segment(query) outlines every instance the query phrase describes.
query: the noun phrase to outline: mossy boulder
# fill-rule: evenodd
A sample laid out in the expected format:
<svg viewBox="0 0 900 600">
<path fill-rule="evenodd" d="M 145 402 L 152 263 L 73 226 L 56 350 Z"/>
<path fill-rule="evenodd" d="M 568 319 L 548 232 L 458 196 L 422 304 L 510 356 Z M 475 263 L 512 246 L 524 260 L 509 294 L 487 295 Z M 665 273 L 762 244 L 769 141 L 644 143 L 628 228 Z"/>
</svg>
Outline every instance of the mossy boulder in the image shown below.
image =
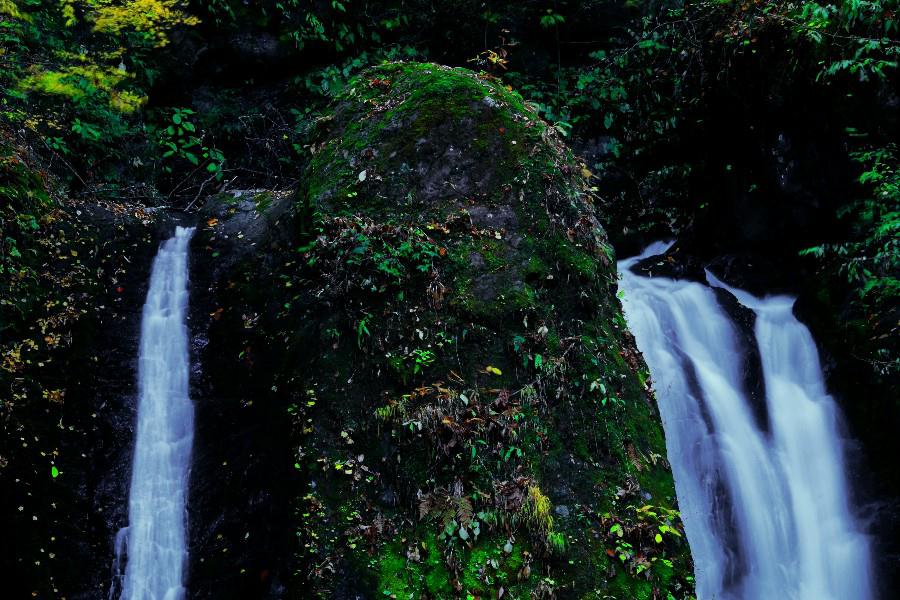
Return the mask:
<svg viewBox="0 0 900 600">
<path fill-rule="evenodd" d="M 591 201 L 587 172 L 558 137 L 516 94 L 496 79 L 432 64 L 396 63 L 369 69 L 349 84 L 313 134 L 311 156 L 295 200 L 296 241 L 246 258 L 214 282 L 208 352 L 209 396 L 226 399 L 245 420 L 261 412 L 290 422 L 290 455 L 277 457 L 284 481 L 272 485 L 293 507 L 281 540 L 292 552 L 279 564 L 234 564 L 218 598 L 244 579 L 276 579 L 308 597 L 559 597 L 586 598 L 689 597 L 692 593 L 690 558 L 676 506 L 661 427 L 644 364 L 621 316 L 612 252 Z M 220 253 L 226 217 L 200 230 L 200 248 Z M 244 529 L 219 522 L 206 535 L 214 538 L 218 529 L 237 546 Z"/>
<path fill-rule="evenodd" d="M 417 212 L 427 208 L 447 210 L 462 198 L 501 200 L 507 192 L 501 188 L 514 182 L 516 175 L 529 176 L 519 168 L 531 149 L 527 144 L 528 133 L 543 134 L 546 130 L 518 96 L 496 80 L 483 79 L 465 70 L 418 63 L 395 63 L 368 71 L 344 91 L 331 116 L 320 121 L 319 143 L 312 146 L 313 157 L 307 169 L 306 193 L 309 201 L 328 204 L 331 211 L 341 210 L 354 214 L 364 206 L 366 213 Z M 353 194 L 368 189 L 377 191 L 362 205 Z"/>
</svg>

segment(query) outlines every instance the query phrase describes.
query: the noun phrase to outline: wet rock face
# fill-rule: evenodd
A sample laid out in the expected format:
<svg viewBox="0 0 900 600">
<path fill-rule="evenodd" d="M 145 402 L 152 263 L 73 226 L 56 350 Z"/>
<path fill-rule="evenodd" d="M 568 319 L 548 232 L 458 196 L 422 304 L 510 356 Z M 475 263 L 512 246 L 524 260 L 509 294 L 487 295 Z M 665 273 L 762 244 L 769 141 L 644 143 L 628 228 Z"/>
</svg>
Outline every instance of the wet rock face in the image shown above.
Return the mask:
<svg viewBox="0 0 900 600">
<path fill-rule="evenodd" d="M 281 406 L 266 401 L 271 391 L 272 364 L 249 371 L 250 362 L 239 360 L 246 348 L 246 327 L 252 328 L 259 317 L 259 312 L 238 312 L 232 301 L 230 284 L 246 262 L 254 263 L 260 283 L 260 298 L 265 299 L 267 260 L 297 234 L 290 198 L 265 191 L 236 191 L 209 199 L 199 213 L 191 257 L 190 323 L 192 350 L 191 396 L 195 406 L 195 437 L 188 505 L 189 549 L 188 590 L 193 599 L 281 598 L 285 556 L 291 533 L 285 526 L 292 506 L 285 492 L 291 463 L 279 459 L 290 455 L 288 426 Z"/>
<path fill-rule="evenodd" d="M 68 302 L 82 314 L 70 324 L 68 345 L 58 349 L 40 369 L 39 380 L 44 390 L 64 390 L 63 398 L 53 402 L 44 400 L 21 401 L 5 424 L 14 427 L 18 435 L 5 437 L 0 455 L 12 457 L 0 472 L 0 486 L 4 491 L 3 514 L 13 516 L 2 528 L 12 543 L 3 545 L 2 572 L 17 575 L 9 579 L 5 592 L 14 597 L 65 595 L 69 598 L 86 600 L 106 596 L 111 582 L 115 533 L 127 523 L 127 492 L 129 484 L 134 411 L 137 403 L 136 374 L 141 312 L 159 231 L 166 228 L 166 218 L 146 212 L 140 207 L 108 206 L 85 203 L 64 206 L 54 221 L 55 230 L 66 232 L 62 239 L 88 241 L 86 245 L 66 249 L 66 255 L 76 255 L 91 276 L 82 283 L 67 283 Z M 59 473 L 54 478 L 50 471 L 51 458 Z M 47 256 L 44 263 L 54 270 L 53 258 Z"/>
<path fill-rule="evenodd" d="M 72 389 L 84 403 L 79 410 L 90 410 L 98 422 L 88 440 L 81 440 L 67 449 L 69 453 L 83 453 L 90 457 L 90 466 L 80 476 L 84 479 L 79 488 L 91 505 L 88 514 L 89 526 L 77 536 L 83 549 L 77 556 L 91 557 L 90 568 L 84 568 L 81 575 L 86 577 L 82 593 L 74 598 L 95 598 L 99 590 L 107 589 L 113 582 L 114 542 L 116 533 L 128 523 L 128 496 L 131 474 L 131 463 L 138 400 L 137 381 L 137 357 L 140 340 L 141 310 L 148 283 L 139 281 L 141 268 L 145 265 L 148 278 L 152 256 L 135 257 L 135 275 L 122 281 L 135 289 L 123 303 L 120 313 L 97 324 L 99 335 L 89 342 L 83 340 L 82 351 L 97 353 L 96 369 L 88 369 L 86 381 L 75 383 Z"/>
<path fill-rule="evenodd" d="M 724 253 L 710 257 L 693 253 L 693 246 L 690 241 L 682 243 L 678 241 L 662 255 L 649 257 L 640 262 L 632 268 L 646 276 L 657 275 L 677 279 L 685 279 L 700 282 L 706 282 L 705 270 L 709 270 L 728 284 L 759 296 L 777 294 L 788 294 L 797 295 L 803 291 L 805 283 L 812 275 L 810 264 L 797 256 L 781 257 L 762 254 L 744 253 Z"/>
<path fill-rule="evenodd" d="M 725 290 L 715 287 L 714 292 L 718 302 L 730 318 L 736 329 L 737 337 L 737 346 L 742 357 L 741 371 L 743 386 L 748 395 L 748 400 L 758 428 L 764 432 L 768 432 L 770 427 L 761 359 L 754 330 L 756 320 L 756 316 L 754 312 L 740 304 L 735 297 Z"/>
<path fill-rule="evenodd" d="M 203 246 L 196 255 L 202 274 L 201 281 L 209 281 L 235 264 L 254 254 L 267 252 L 274 248 L 282 247 L 296 238 L 298 234 L 294 220 L 292 199 L 287 193 L 262 190 L 234 190 L 211 198 L 203 206 L 197 215 L 197 226 L 215 234 L 208 238 L 201 237 Z M 214 241 L 215 250 L 205 247 Z M 212 252 L 219 252 L 215 257 Z"/>
</svg>

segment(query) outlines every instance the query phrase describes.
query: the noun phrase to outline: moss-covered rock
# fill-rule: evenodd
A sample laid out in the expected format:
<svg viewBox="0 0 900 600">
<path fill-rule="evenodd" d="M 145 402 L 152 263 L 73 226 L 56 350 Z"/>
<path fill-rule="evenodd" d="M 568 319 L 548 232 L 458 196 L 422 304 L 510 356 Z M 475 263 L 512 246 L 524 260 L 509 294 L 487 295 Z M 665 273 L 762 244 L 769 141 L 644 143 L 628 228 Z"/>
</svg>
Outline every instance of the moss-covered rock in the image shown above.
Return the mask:
<svg viewBox="0 0 900 600">
<path fill-rule="evenodd" d="M 394 63 L 370 69 L 351 82 L 336 101 L 333 114 L 319 122 L 296 203 L 296 241 L 245 259 L 217 280 L 208 352 L 220 358 L 207 377 L 224 380 L 238 413 L 264 409 L 291 421 L 293 455 L 282 457 L 293 509 L 289 531 L 292 558 L 278 568 L 289 572 L 288 585 L 307 597 L 526 597 L 619 598 L 692 596 L 691 564 L 675 502 L 662 431 L 643 365 L 616 301 L 613 254 L 591 202 L 584 169 L 558 137 L 517 95 L 495 79 L 432 64 Z M 201 230 L 201 247 L 221 253 L 227 214 Z M 259 565 L 233 564 L 234 579 L 261 577 Z"/>
</svg>

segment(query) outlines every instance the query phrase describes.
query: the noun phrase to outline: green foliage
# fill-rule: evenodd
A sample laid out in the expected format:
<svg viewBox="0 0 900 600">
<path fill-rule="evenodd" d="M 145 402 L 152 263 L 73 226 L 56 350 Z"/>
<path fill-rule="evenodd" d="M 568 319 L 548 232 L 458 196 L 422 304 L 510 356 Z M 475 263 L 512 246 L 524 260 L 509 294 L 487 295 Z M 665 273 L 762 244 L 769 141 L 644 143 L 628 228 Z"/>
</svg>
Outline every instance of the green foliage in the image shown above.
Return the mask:
<svg viewBox="0 0 900 600">
<path fill-rule="evenodd" d="M 683 542 L 684 534 L 680 524 L 680 517 L 677 510 L 644 504 L 643 506 L 627 506 L 627 512 L 636 518 L 630 523 L 623 522 L 620 518 L 608 513 L 601 516 L 607 528 L 605 535 L 606 555 L 617 560 L 629 575 L 635 578 L 644 578 L 654 581 L 665 582 L 670 575 L 674 564 L 668 557 L 667 547 L 676 547 Z"/>
<path fill-rule="evenodd" d="M 105 166 L 124 155 L 124 144 L 142 145 L 140 113 L 157 72 L 155 62 L 160 58 L 159 49 L 168 44 L 172 30 L 197 25 L 197 18 L 186 14 L 181 0 L 141 0 L 134 2 L 111 0 L 30 0 L 2 9 L 9 19 L 4 19 L 0 28 L 0 81 L 2 89 L 3 121 L 16 128 L 23 128 L 39 140 L 53 140 L 35 145 L 51 154 L 63 157 L 66 167 L 63 174 L 86 184 L 89 178 L 112 176 Z"/>
<path fill-rule="evenodd" d="M 687 222 L 679 208 L 685 203 L 684 186 L 691 169 L 684 157 L 660 154 L 660 150 L 678 143 L 684 126 L 683 89 L 698 64 L 694 25 L 685 18 L 684 10 L 663 8 L 630 23 L 620 37 L 587 51 L 585 59 L 570 64 L 560 63 L 553 76 L 536 77 L 535 73 L 512 70 L 504 76 L 563 135 L 598 138 L 600 144 L 595 159 L 586 175 L 599 183 L 624 176 L 630 183 L 623 189 L 612 188 L 602 192 L 603 204 L 612 219 L 636 230 L 652 229 L 660 224 L 677 228 Z"/>
<path fill-rule="evenodd" d="M 851 236 L 844 241 L 825 244 L 804 250 L 802 254 L 816 257 L 844 276 L 856 295 L 859 311 L 863 312 L 870 327 L 870 354 L 867 358 L 877 372 L 885 376 L 896 375 L 900 370 L 900 350 L 897 343 L 898 333 L 896 300 L 900 293 L 900 169 L 896 143 L 885 146 L 852 152 L 851 157 L 864 168 L 858 180 L 865 197 L 848 203 L 840 210 L 840 216 L 850 224 Z"/>
<path fill-rule="evenodd" d="M 197 169 L 201 169 L 217 181 L 222 181 L 225 158 L 224 154 L 215 148 L 203 144 L 203 134 L 195 124 L 193 120 L 195 112 L 187 108 L 175 108 L 170 111 L 156 132 L 158 143 L 162 150 L 163 168 L 168 173 L 173 173 L 174 165 L 180 160 L 185 161 Z"/>
<path fill-rule="evenodd" d="M 432 270 L 434 260 L 440 256 L 440 250 L 422 230 L 415 228 L 399 234 L 398 239 L 389 239 L 382 236 L 373 236 L 364 231 L 357 234 L 354 240 L 356 244 L 346 257 L 347 264 L 363 268 L 374 267 L 375 271 L 386 277 L 388 282 L 398 285 L 416 274 L 427 274 Z"/>
<path fill-rule="evenodd" d="M 379 3 L 357 5 L 347 0 L 334 0 L 313 3 L 302 0 L 265 0 L 249 3 L 238 0 L 209 0 L 199 3 L 221 28 L 238 28 L 248 20 L 268 25 L 276 25 L 279 36 L 298 51 L 311 47 L 317 49 L 326 49 L 340 55 L 353 55 L 364 49 L 389 45 L 385 39 L 394 31 L 406 28 L 410 23 L 410 13 L 401 6 L 383 5 Z"/>
<path fill-rule="evenodd" d="M 89 1 L 63 0 L 64 10 L 68 18 L 65 25 L 70 26 L 74 24 L 75 4 L 81 4 L 80 10 L 86 12 L 95 32 L 104 33 L 113 36 L 134 35 L 146 45 L 158 48 L 168 44 L 170 32 L 178 26 L 193 26 L 199 24 L 199 19 L 185 12 L 184 8 L 187 3 L 182 0 L 133 0 L 125 2 L 113 0 Z"/>
<path fill-rule="evenodd" d="M 18 306 L 20 311 L 25 311 L 22 302 L 27 294 L 15 294 L 11 291 L 22 284 L 35 280 L 33 240 L 42 223 L 46 221 L 53 205 L 46 188 L 47 184 L 38 173 L 29 168 L 11 147 L 3 146 L 0 155 L 0 227 L 0 274 L 3 280 L 2 288 L 3 304 Z"/>
<path fill-rule="evenodd" d="M 530 485 L 527 490 L 527 494 L 521 508 L 523 518 L 534 531 L 538 532 L 544 536 L 550 536 L 553 530 L 553 518 L 551 514 L 551 510 L 552 506 L 549 499 L 541 490 L 537 485 Z"/>
<path fill-rule="evenodd" d="M 900 201 L 900 160 L 895 143 L 886 147 L 851 153 L 852 158 L 863 165 L 866 170 L 859 176 L 859 182 L 868 192 L 865 198 L 854 202 L 841 209 L 841 216 L 853 218 L 856 241 L 841 245 L 837 252 L 843 263 L 841 269 L 856 288 L 861 299 L 870 305 L 885 304 L 895 298 L 900 292 Z"/>
<path fill-rule="evenodd" d="M 900 43 L 896 38 L 900 28 L 900 19 L 896 16 L 900 5 L 896 0 L 852 0 L 838 3 L 804 2 L 797 6 L 779 4 L 775 10 L 764 11 L 787 24 L 798 37 L 806 38 L 816 45 L 822 58 L 822 67 L 818 77 L 829 78 L 846 73 L 863 81 L 871 77 L 885 78 L 890 70 L 896 69 L 900 55 Z"/>
<path fill-rule="evenodd" d="M 565 22 L 564 16 L 556 13 L 551 9 L 547 9 L 545 14 L 540 19 L 540 25 L 544 28 L 553 28 Z"/>
</svg>

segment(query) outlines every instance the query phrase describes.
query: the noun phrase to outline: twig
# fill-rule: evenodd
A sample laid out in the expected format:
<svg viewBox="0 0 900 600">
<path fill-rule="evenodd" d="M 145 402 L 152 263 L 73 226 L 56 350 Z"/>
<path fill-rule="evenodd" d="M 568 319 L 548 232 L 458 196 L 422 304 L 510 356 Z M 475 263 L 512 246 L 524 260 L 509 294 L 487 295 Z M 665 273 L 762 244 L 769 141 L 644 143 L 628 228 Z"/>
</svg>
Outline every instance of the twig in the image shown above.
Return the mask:
<svg viewBox="0 0 900 600">
<path fill-rule="evenodd" d="M 75 175 L 85 188 L 89 187 L 85 181 L 73 167 L 58 153 L 51 147 L 49 145 L 45 139 L 42 136 L 40 139 L 46 148 L 52 153 L 54 157 L 59 158 L 68 169 Z"/>
<path fill-rule="evenodd" d="M 192 201 L 183 209 L 187 212 L 191 209 L 200 197 L 206 185 L 215 178 L 215 175 L 212 175 L 202 182 L 196 195 Z"/>
</svg>

